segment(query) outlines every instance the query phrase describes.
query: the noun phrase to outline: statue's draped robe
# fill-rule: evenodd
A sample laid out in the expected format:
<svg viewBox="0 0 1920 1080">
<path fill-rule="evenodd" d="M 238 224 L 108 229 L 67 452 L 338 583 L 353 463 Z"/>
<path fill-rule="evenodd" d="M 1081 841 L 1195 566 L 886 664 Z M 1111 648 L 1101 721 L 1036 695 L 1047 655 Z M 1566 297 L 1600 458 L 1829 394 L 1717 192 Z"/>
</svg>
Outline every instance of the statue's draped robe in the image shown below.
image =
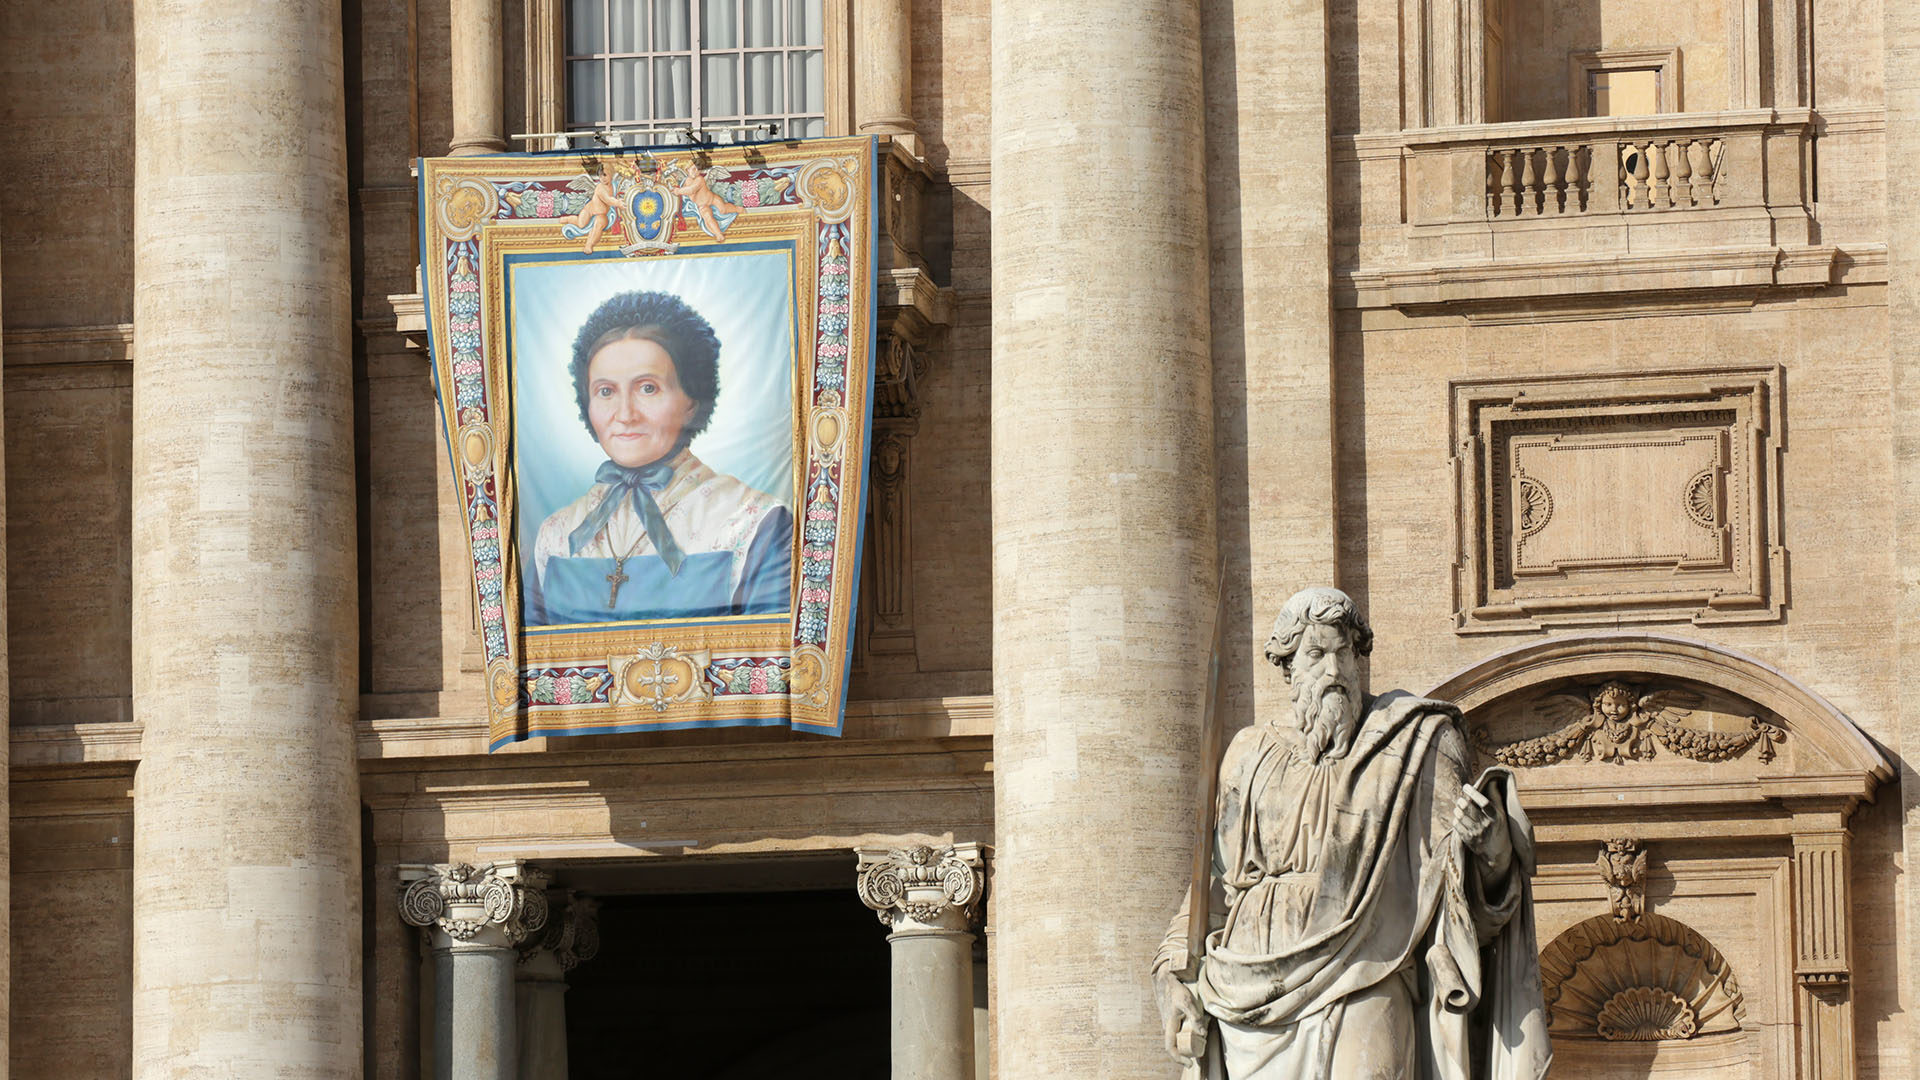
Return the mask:
<svg viewBox="0 0 1920 1080">
<path fill-rule="evenodd" d="M 1531 872 L 1531 835 L 1505 770 L 1492 770 L 1481 782 L 1490 799 L 1505 801 L 1516 851 L 1504 880 L 1483 881 L 1475 856 L 1453 832 L 1453 810 L 1470 765 L 1454 706 L 1395 693 L 1374 701 L 1345 753 L 1315 761 L 1296 727 L 1258 724 L 1237 734 L 1221 765 L 1214 873 L 1227 905 L 1224 925 L 1209 934 L 1195 989 L 1209 1016 L 1231 1080 L 1325 1080 L 1337 1059 L 1353 1061 L 1349 1040 L 1388 1044 L 1391 1030 L 1412 1033 L 1383 1075 L 1416 1080 L 1538 1080 L 1549 1060 L 1526 875 Z M 1176 916 L 1158 964 L 1172 967 L 1187 932 L 1185 910 Z M 1342 1030 L 1354 1003 L 1363 1005 L 1364 1019 Z"/>
</svg>

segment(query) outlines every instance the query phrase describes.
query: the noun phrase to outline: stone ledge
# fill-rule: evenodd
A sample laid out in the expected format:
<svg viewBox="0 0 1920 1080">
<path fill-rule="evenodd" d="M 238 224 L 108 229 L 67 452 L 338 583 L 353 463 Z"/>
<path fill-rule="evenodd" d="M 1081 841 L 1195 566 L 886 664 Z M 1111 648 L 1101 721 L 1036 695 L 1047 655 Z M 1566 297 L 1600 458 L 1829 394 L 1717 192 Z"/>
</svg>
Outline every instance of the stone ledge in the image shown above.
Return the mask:
<svg viewBox="0 0 1920 1080">
<path fill-rule="evenodd" d="M 1591 318 L 1616 312 L 1627 295 L 1659 294 L 1691 307 L 1710 297 L 1736 298 L 1750 304 L 1762 291 L 1817 288 L 1838 284 L 1884 283 L 1886 276 L 1885 244 L 1866 245 L 1708 249 L 1635 254 L 1490 260 L 1389 269 L 1355 269 L 1335 273 L 1335 306 L 1342 308 L 1399 308 L 1411 315 L 1462 315 L 1476 322 L 1524 311 L 1533 320 L 1559 306 Z M 1529 306 L 1544 303 L 1549 310 L 1542 312 Z"/>
<path fill-rule="evenodd" d="M 914 739 L 992 735 L 993 698 L 987 695 L 938 698 L 849 702 L 844 741 Z M 358 757 L 362 761 L 455 756 L 487 756 L 487 721 L 483 715 L 453 715 L 362 719 L 355 722 Z M 143 724 L 130 722 L 48 724 L 14 727 L 10 733 L 11 764 L 15 767 L 41 767 L 139 761 Z M 504 748 L 498 753 L 527 753 L 563 747 L 599 750 L 647 739 L 650 745 L 667 733 L 639 733 L 628 736 L 595 736 L 561 740 L 538 738 Z M 798 737 L 781 729 L 743 729 L 698 732 L 706 740 L 770 742 L 819 742 L 818 737 Z M 684 740 L 692 733 L 672 733 Z"/>
<path fill-rule="evenodd" d="M 909 739 L 992 734 L 993 704 L 991 695 L 848 702 L 844 739 Z M 487 720 L 483 714 L 363 719 L 355 723 L 360 760 L 432 757 L 487 754 Z M 543 737 L 503 747 L 498 753 L 523 753 L 562 748 L 601 749 L 647 740 L 649 745 L 670 735 L 682 741 L 693 736 L 710 741 L 788 742 L 799 737 L 814 743 L 818 737 L 800 735 L 780 729 L 722 728 L 697 733 L 634 733 L 626 735 L 586 736 L 555 740 Z"/>
</svg>

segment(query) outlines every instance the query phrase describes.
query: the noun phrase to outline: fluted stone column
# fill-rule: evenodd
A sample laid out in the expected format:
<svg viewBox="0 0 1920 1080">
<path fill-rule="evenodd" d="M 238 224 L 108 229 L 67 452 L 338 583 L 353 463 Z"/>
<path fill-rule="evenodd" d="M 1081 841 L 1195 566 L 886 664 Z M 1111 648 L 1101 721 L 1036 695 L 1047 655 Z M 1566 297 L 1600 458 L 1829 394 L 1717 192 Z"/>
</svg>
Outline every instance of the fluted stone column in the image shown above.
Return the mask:
<svg viewBox="0 0 1920 1080">
<path fill-rule="evenodd" d="M 547 906 L 544 875 L 516 861 L 475 866 L 464 864 L 401 866 L 401 918 L 426 930 L 434 953 L 435 1022 L 433 1031 L 435 1080 L 515 1080 L 518 1072 L 515 975 L 519 956 L 517 946 L 545 925 Z"/>
<path fill-rule="evenodd" d="M 134 715 L 144 726 L 134 810 L 132 1068 L 134 1078 L 358 1077 L 362 1070 L 360 817 L 353 732 L 358 686 L 353 411 L 340 5 L 337 0 L 134 0 L 135 258 L 132 485 L 132 663 Z"/>
<path fill-rule="evenodd" d="M 503 42 L 501 0 L 451 0 L 451 68 L 453 133 L 449 153 L 456 156 L 505 151 L 503 71 Z"/>
<path fill-rule="evenodd" d="M 549 890 L 546 927 L 522 943 L 516 986 L 519 1080 L 568 1080 L 565 998 L 567 972 L 596 955 L 599 945 L 596 901 L 571 890 Z"/>
<path fill-rule="evenodd" d="M 996 809 L 995 1005 L 999 1080 L 1069 1076 L 1124 1080 L 1169 1075 L 1146 970 L 1184 888 L 1199 808 L 1200 727 L 1217 578 L 1209 352 L 1209 275 L 1198 6 L 1195 0 L 995 0 L 992 12 L 992 475 Z M 1067 190 L 1101 192 L 1099 208 L 1081 206 Z"/>
<path fill-rule="evenodd" d="M 975 1080 L 973 929 L 984 884 L 979 844 L 967 843 L 939 850 L 923 845 L 899 849 L 858 849 L 857 893 L 890 929 L 891 1005 L 891 1080 Z"/>
<path fill-rule="evenodd" d="M 917 154 L 917 130 L 912 116 L 911 29 L 911 0 L 856 0 L 854 7 L 856 77 L 855 82 L 857 134 L 892 137 Z"/>
</svg>

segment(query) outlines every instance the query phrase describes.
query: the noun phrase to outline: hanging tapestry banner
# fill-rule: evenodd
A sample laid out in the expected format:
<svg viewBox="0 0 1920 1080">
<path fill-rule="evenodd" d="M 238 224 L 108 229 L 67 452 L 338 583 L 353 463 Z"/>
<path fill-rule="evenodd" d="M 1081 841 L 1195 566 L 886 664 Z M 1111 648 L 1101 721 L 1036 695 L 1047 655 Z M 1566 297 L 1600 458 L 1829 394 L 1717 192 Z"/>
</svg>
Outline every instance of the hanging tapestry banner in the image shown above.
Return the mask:
<svg viewBox="0 0 1920 1080">
<path fill-rule="evenodd" d="M 426 159 L 419 162 L 423 283 L 438 400 L 466 530 L 486 668 L 492 748 L 528 737 L 739 725 L 841 733 L 852 639 L 869 448 L 875 285 L 875 142 L 862 137 L 706 148 L 619 149 Z"/>
</svg>

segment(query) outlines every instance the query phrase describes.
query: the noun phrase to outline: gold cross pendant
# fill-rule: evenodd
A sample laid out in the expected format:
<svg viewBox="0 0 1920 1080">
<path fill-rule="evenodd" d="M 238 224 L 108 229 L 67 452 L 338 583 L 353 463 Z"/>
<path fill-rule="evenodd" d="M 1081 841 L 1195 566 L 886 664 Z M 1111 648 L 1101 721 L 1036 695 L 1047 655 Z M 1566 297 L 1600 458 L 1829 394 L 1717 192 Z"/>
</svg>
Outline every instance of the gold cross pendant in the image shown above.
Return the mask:
<svg viewBox="0 0 1920 1080">
<path fill-rule="evenodd" d="M 623 571 L 624 563 L 624 557 L 616 556 L 614 570 L 605 577 L 610 586 L 608 606 L 611 611 L 615 606 L 620 586 L 630 579 Z"/>
</svg>

